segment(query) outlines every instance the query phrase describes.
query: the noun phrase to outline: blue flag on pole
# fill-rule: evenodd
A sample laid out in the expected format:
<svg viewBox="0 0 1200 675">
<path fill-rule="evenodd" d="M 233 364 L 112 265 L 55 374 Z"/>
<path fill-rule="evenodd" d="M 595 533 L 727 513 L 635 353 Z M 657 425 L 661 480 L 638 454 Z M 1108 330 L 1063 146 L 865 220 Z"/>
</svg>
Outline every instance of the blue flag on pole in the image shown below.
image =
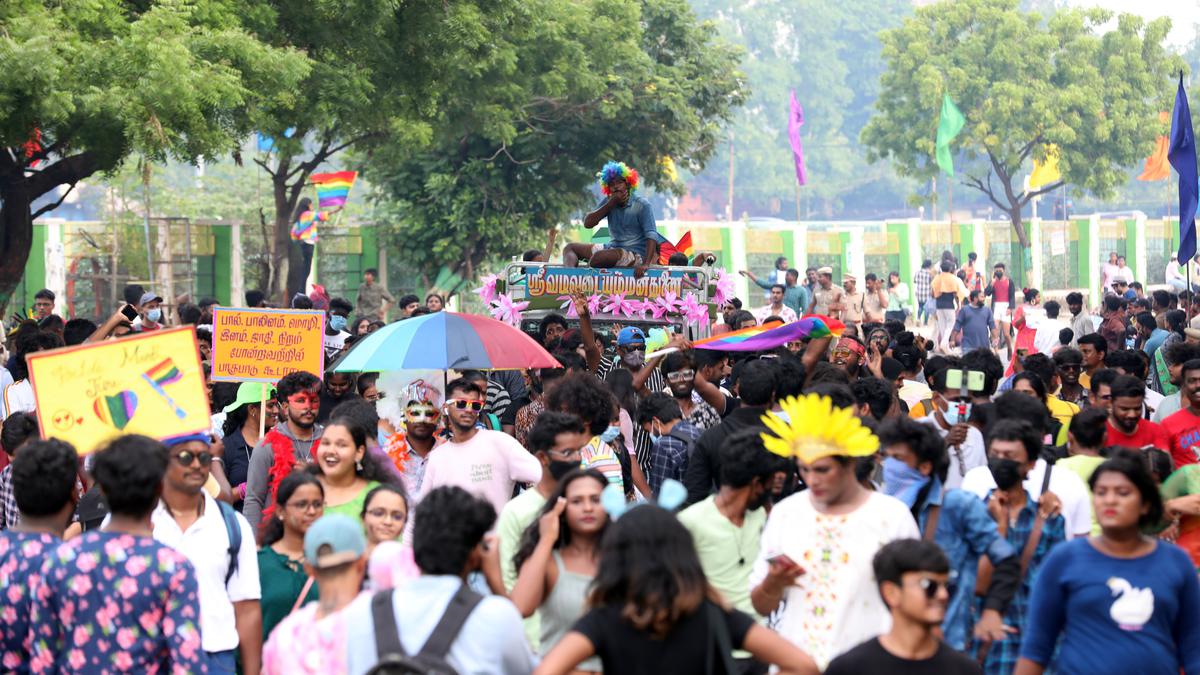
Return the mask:
<svg viewBox="0 0 1200 675">
<path fill-rule="evenodd" d="M 1200 189 L 1198 177 L 1196 148 L 1189 106 L 1183 83 L 1183 76 L 1181 71 L 1172 117 L 1168 155 L 1169 162 L 1178 174 L 1180 246 L 1176 259 L 1185 266 L 1197 252 L 1195 220 Z"/>
</svg>

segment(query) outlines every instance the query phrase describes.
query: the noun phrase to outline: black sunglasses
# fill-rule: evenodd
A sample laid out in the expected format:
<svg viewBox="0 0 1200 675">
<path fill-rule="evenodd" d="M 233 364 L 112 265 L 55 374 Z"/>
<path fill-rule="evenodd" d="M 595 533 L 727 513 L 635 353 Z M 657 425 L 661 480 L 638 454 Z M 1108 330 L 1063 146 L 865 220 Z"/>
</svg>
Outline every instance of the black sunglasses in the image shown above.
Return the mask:
<svg viewBox="0 0 1200 675">
<path fill-rule="evenodd" d="M 173 456 L 179 465 L 185 467 L 190 467 L 195 460 L 199 460 L 200 466 L 205 467 L 210 466 L 214 457 L 212 453 L 207 451 L 202 451 L 197 453 L 190 451 L 182 451 Z"/>
<path fill-rule="evenodd" d="M 945 588 L 949 594 L 949 584 L 946 582 L 941 582 L 927 577 L 923 577 L 918 582 L 919 586 L 925 594 L 926 598 L 931 600 L 935 598 L 940 588 Z"/>
</svg>

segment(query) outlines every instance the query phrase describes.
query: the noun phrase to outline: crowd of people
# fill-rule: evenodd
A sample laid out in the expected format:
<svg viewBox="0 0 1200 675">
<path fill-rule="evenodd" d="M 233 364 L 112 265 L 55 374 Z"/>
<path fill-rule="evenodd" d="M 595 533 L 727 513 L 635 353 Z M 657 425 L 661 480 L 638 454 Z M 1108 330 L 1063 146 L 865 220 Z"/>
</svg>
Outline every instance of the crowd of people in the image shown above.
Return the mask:
<svg viewBox="0 0 1200 675">
<path fill-rule="evenodd" d="M 1153 296 L 1147 312 L 1114 281 L 1101 325 L 1039 348 L 1042 331 L 1058 314 L 1033 291 L 1017 306 L 1002 266 L 987 285 L 970 258 L 964 274 L 951 258 L 909 292 L 896 274 L 833 287 L 829 269 L 810 270 L 810 289 L 785 265 L 763 320 L 818 313 L 845 321 L 843 334 L 796 340 L 762 352 L 721 352 L 673 335 L 666 354 L 646 355 L 647 334 L 632 326 L 603 341 L 582 295 L 574 298 L 578 320 L 546 315 L 536 337 L 561 367 L 450 374 L 446 381 L 404 380 L 377 373 L 291 373 L 271 384 L 211 384 L 212 431 L 164 441 L 126 434 L 83 456 L 62 440 L 41 439 L 24 366 L 29 352 L 187 323 L 197 325 L 202 361 L 208 360 L 212 302 L 164 315 L 161 298 L 136 287 L 103 327 L 53 321 L 49 310 L 10 335 L 0 444 L 9 463 L 0 474 L 1 663 L 15 672 L 336 673 L 714 673 L 1200 673 L 1200 333 L 1189 330 L 1190 290 Z M 345 299 L 297 295 L 290 306 L 325 310 L 328 353 L 334 357 L 383 324 L 391 298 L 369 271 L 354 305 Z M 395 303 L 402 319 L 445 308 L 444 298 L 407 296 Z M 760 322 L 731 301 L 722 316 L 727 331 Z M 1001 323 L 982 340 L 975 330 L 982 299 Z M 921 334 L 926 315 L 938 325 L 933 340 Z"/>
</svg>

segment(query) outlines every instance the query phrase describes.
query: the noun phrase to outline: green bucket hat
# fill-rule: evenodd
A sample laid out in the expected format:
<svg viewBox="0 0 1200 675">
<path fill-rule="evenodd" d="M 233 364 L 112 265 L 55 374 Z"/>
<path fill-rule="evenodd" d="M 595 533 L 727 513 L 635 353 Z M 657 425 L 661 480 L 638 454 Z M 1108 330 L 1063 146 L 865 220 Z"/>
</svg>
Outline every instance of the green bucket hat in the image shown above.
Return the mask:
<svg viewBox="0 0 1200 675">
<path fill-rule="evenodd" d="M 230 413 L 248 404 L 261 403 L 264 397 L 263 387 L 266 388 L 266 399 L 270 399 L 274 397 L 276 393 L 275 387 L 265 383 L 245 382 L 239 385 L 236 399 L 222 410 L 223 412 Z"/>
</svg>

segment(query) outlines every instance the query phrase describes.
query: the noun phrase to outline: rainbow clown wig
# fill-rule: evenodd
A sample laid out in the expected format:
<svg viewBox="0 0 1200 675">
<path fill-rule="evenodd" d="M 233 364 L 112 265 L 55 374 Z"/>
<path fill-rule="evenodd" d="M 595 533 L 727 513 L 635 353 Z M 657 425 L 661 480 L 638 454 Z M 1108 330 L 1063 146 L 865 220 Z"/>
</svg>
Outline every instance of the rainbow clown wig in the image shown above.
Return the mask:
<svg viewBox="0 0 1200 675">
<path fill-rule="evenodd" d="M 635 192 L 640 182 L 639 173 L 622 162 L 608 161 L 597 175 L 601 191 L 606 196 L 610 195 L 609 183 L 618 179 L 624 180 L 628 186 L 630 195 Z"/>
</svg>

